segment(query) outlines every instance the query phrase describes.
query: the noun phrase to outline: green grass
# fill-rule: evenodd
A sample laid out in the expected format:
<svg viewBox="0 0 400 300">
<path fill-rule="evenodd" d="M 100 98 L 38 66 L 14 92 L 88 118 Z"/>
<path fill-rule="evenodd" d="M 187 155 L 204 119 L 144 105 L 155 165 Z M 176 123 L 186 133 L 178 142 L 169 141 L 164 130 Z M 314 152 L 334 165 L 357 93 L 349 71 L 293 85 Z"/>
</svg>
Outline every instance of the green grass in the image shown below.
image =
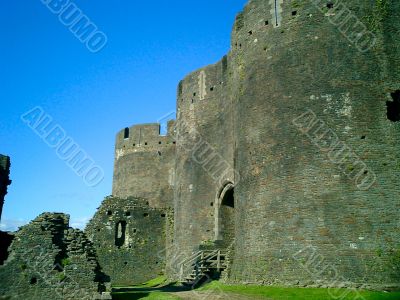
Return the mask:
<svg viewBox="0 0 400 300">
<path fill-rule="evenodd" d="M 122 289 L 127 288 L 132 289 L 127 292 L 119 292 L 117 291 L 112 293 L 113 300 L 133 300 L 137 299 L 160 300 L 175 300 L 180 299 L 168 293 L 164 292 L 156 291 L 155 288 L 162 285 L 167 283 L 167 279 L 165 276 L 161 276 L 147 282 L 135 286 L 127 287 L 121 287 L 123 286 L 116 287 L 112 287 L 117 289 L 120 288 Z"/>
<path fill-rule="evenodd" d="M 117 285 L 113 286 L 113 288 L 149 288 L 159 286 L 167 282 L 165 281 L 167 280 L 165 276 L 161 276 L 154 279 L 148 281 L 144 283 L 133 286 L 129 286 Z"/>
<path fill-rule="evenodd" d="M 157 300 L 177 300 L 181 299 L 167 293 L 157 292 L 129 292 L 125 293 L 114 293 L 112 294 L 113 300 L 134 300 L 138 299 Z"/>
<path fill-rule="evenodd" d="M 394 292 L 390 293 L 382 292 L 360 291 L 360 292 L 341 289 L 333 289 L 334 295 L 331 290 L 319 288 L 298 288 L 276 287 L 257 286 L 247 285 L 224 285 L 218 282 L 213 282 L 199 289 L 200 290 L 210 290 L 215 289 L 238 294 L 259 296 L 275 300 L 330 300 L 334 299 L 347 300 L 400 300 L 400 292 Z M 358 295 L 362 296 L 357 298 Z"/>
<path fill-rule="evenodd" d="M 161 276 L 147 282 L 137 286 L 138 287 L 147 287 L 147 288 L 159 286 L 165 283 L 166 283 L 167 279 L 165 276 Z"/>
<path fill-rule="evenodd" d="M 388 293 L 386 292 L 356 291 L 344 289 L 331 289 L 333 290 L 318 288 L 293 288 L 272 286 L 238 285 L 225 285 L 217 281 L 214 281 L 196 290 L 201 291 L 206 291 L 215 290 L 216 295 L 220 295 L 220 291 L 251 296 L 273 300 L 331 300 L 335 299 L 346 300 L 400 300 L 400 291 Z M 166 286 L 167 280 L 163 275 L 140 285 L 134 286 L 123 292 L 117 290 L 112 293 L 114 300 L 133 300 L 137 299 L 160 300 L 178 300 L 179 298 L 169 293 L 174 290 L 168 289 L 175 286 Z"/>
</svg>

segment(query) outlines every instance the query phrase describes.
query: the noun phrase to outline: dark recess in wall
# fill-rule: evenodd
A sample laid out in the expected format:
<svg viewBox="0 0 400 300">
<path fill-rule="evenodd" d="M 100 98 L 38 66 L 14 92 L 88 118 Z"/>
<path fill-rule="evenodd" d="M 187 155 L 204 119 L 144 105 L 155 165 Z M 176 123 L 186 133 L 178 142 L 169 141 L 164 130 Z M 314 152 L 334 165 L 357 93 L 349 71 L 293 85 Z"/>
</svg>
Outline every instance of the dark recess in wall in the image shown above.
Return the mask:
<svg viewBox="0 0 400 300">
<path fill-rule="evenodd" d="M 386 102 L 387 106 L 387 116 L 389 120 L 393 122 L 397 122 L 400 121 L 400 90 L 398 90 L 393 93 L 391 93 L 391 98 L 392 96 L 393 101 L 388 101 Z"/>
</svg>

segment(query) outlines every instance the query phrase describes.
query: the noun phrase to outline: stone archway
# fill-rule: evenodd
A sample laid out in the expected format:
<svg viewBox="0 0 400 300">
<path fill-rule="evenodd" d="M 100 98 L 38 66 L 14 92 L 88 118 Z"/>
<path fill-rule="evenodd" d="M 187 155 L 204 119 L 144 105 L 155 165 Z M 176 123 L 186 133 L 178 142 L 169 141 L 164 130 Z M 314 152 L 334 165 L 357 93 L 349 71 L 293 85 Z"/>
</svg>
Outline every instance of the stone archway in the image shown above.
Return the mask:
<svg viewBox="0 0 400 300">
<path fill-rule="evenodd" d="M 235 216 L 234 185 L 232 182 L 228 182 L 220 189 L 217 195 L 215 203 L 215 240 L 220 242 L 224 247 L 229 247 L 234 240 L 235 236 Z"/>
</svg>

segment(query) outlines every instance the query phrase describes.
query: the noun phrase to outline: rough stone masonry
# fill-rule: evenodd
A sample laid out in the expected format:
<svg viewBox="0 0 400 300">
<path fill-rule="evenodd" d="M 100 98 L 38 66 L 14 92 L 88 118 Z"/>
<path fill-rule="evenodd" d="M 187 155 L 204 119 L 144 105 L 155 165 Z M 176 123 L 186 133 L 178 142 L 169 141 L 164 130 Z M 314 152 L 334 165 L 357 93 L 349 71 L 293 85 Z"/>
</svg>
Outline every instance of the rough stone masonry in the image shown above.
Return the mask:
<svg viewBox="0 0 400 300">
<path fill-rule="evenodd" d="M 69 216 L 62 214 L 44 213 L 29 224 L 24 226 L 16 233 L 15 238 L 10 247 L 10 255 L 4 264 L 0 266 L 0 298 L 5 299 L 30 299 L 34 300 L 51 299 L 85 299 L 89 300 L 101 298 L 101 293 L 106 291 L 106 284 L 109 280 L 108 276 L 103 273 L 97 260 L 97 256 L 92 244 L 81 230 L 69 228 Z"/>
<path fill-rule="evenodd" d="M 202 245 L 212 243 L 233 249 L 227 278 L 228 282 L 314 286 L 343 286 L 380 288 L 400 286 L 400 229 L 399 225 L 400 187 L 398 180 L 400 173 L 400 96 L 400 3 L 396 1 L 305 1 L 251 0 L 235 19 L 230 52 L 217 63 L 192 72 L 179 83 L 177 95 L 177 121 L 166 137 L 159 135 L 159 124 L 145 124 L 123 129 L 117 137 L 113 196 L 139 196 L 145 198 L 155 207 L 173 205 L 174 211 L 173 254 L 167 264 L 176 264 L 175 256 L 188 257 Z M 173 271 L 167 275 L 176 279 L 178 274 Z M 172 203 L 169 191 L 173 188 Z"/>
<path fill-rule="evenodd" d="M 176 121 L 169 122 L 167 135 L 160 134 L 160 124 L 143 124 L 125 128 L 116 137 L 113 194 L 106 198 L 84 232 L 90 241 L 90 256 L 97 252 L 99 267 L 82 258 L 80 267 L 84 271 L 74 273 L 71 278 L 88 286 L 89 291 L 102 291 L 104 280 L 93 280 L 102 266 L 113 284 L 132 284 L 165 274 L 172 280 L 178 280 L 181 263 L 200 249 L 224 249 L 229 253 L 228 266 L 222 277 L 229 283 L 252 283 L 297 286 L 337 286 L 361 288 L 388 289 L 400 286 L 400 231 L 399 220 L 400 198 L 400 46 L 400 1 L 362 1 L 251 0 L 236 18 L 233 28 L 230 52 L 218 62 L 190 73 L 178 84 Z M 84 253 L 86 243 L 83 233 L 76 233 L 72 239 L 59 238 L 58 230 L 40 230 L 42 223 L 66 229 L 65 216 L 46 214 L 18 232 L 8 262 L 0 270 L 0 279 L 15 284 L 11 279 L 12 270 L 17 273 L 21 292 L 56 293 L 45 288 L 39 278 L 24 265 L 18 254 L 37 241 L 31 229 L 43 234 L 43 243 L 54 262 L 66 257 L 65 247 L 77 239 L 81 241 L 73 248 Z"/>
<path fill-rule="evenodd" d="M 3 208 L 5 195 L 7 194 L 7 187 L 11 184 L 11 180 L 9 179 L 10 175 L 10 166 L 11 168 L 10 157 L 0 154 L 0 221 L 2 214 Z M 13 239 L 13 235 L 11 233 L 0 231 L 0 266 L 5 261 L 8 255 L 8 248 L 11 243 Z"/>
<path fill-rule="evenodd" d="M 1 219 L 4 202 L 5 195 L 7 194 L 7 186 L 11 184 L 11 180 L 9 179 L 10 169 L 11 164 L 10 163 L 10 157 L 6 156 L 0 154 L 0 221 Z"/>
</svg>

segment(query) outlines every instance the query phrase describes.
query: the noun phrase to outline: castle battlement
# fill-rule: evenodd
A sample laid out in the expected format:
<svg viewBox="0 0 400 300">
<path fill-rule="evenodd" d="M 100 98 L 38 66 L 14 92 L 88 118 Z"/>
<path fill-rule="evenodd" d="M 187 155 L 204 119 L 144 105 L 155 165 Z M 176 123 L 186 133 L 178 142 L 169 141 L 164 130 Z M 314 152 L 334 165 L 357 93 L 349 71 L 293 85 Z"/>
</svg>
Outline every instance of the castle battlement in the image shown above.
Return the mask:
<svg viewBox="0 0 400 300">
<path fill-rule="evenodd" d="M 168 129 L 166 135 L 161 135 L 161 125 L 158 123 L 154 123 L 135 125 L 126 128 L 121 130 L 117 135 L 116 140 L 116 151 L 123 150 L 124 152 L 129 150 L 140 151 L 154 150 L 154 148 L 162 148 L 176 144 L 174 133 L 175 123 L 176 121 L 172 120 L 168 122 Z"/>
<path fill-rule="evenodd" d="M 170 120 L 167 125 L 167 135 L 161 135 L 161 127 L 159 123 L 140 124 L 125 128 L 118 133 L 116 138 L 114 171 L 113 186 L 113 196 L 124 198 L 130 196 L 146 199 L 150 204 L 151 207 L 172 207 L 175 153 L 176 146 L 175 131 L 175 120 Z"/>
</svg>

